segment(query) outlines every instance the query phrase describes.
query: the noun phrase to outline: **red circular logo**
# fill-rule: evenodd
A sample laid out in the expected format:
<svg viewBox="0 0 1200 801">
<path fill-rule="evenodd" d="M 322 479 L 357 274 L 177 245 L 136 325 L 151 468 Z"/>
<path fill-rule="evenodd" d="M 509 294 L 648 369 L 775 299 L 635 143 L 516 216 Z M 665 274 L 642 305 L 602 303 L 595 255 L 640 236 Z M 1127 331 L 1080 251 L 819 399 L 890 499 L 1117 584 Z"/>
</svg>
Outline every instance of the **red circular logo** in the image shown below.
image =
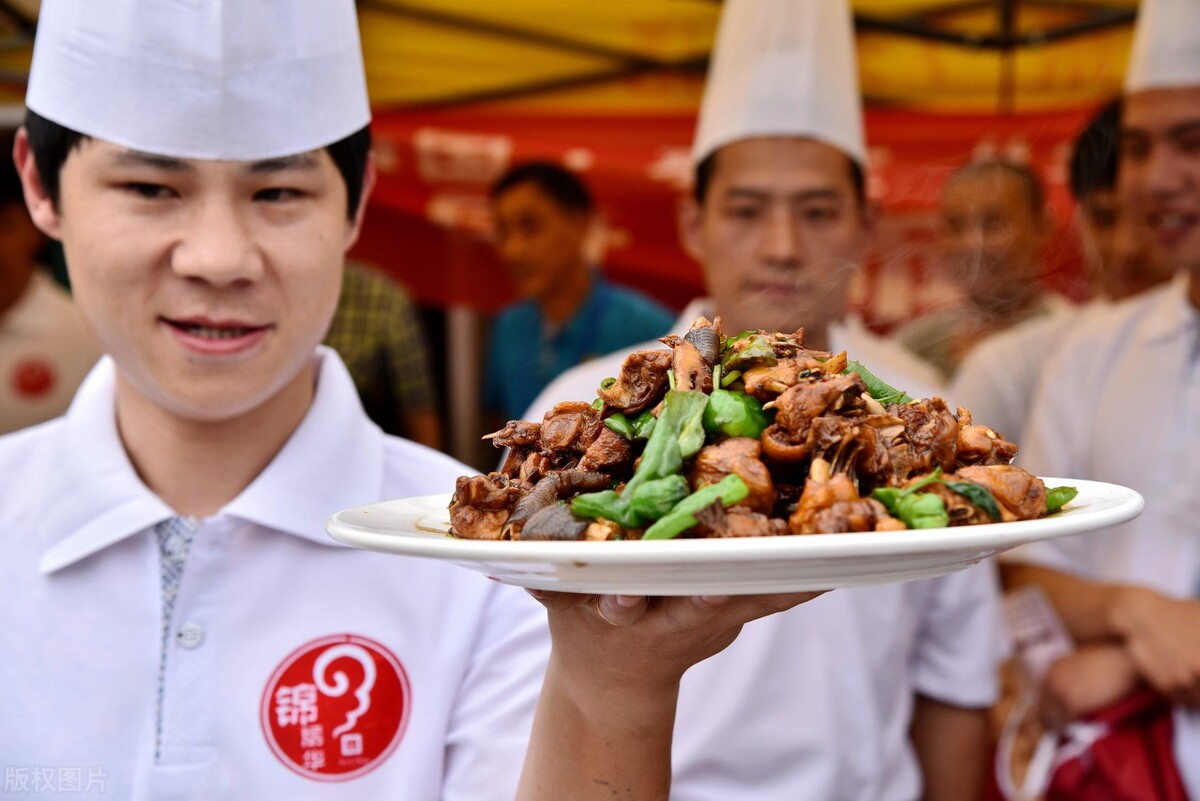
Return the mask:
<svg viewBox="0 0 1200 801">
<path fill-rule="evenodd" d="M 12 373 L 11 384 L 14 390 L 18 395 L 28 397 L 37 397 L 49 393 L 53 388 L 56 382 L 54 370 L 48 362 L 36 358 L 19 361 Z"/>
<path fill-rule="evenodd" d="M 383 762 L 398 745 L 407 724 L 411 695 L 409 680 L 399 660 L 382 644 L 358 635 L 346 634 L 325 637 L 305 644 L 287 656 L 268 681 L 261 701 L 261 724 L 271 751 L 289 768 L 303 776 L 320 781 L 344 781 L 366 774 Z"/>
</svg>

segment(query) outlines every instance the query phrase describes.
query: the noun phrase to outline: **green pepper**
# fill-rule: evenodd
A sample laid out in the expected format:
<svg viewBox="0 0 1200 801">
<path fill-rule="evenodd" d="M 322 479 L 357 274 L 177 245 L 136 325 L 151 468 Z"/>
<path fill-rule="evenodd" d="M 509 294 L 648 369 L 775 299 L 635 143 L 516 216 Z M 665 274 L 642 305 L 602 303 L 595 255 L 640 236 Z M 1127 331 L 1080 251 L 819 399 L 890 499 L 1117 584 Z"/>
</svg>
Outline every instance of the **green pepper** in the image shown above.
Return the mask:
<svg viewBox="0 0 1200 801">
<path fill-rule="evenodd" d="M 626 440 L 633 440 L 638 436 L 635 428 L 629 419 L 622 413 L 616 413 L 604 419 L 604 425 Z"/>
<path fill-rule="evenodd" d="M 932 483 L 940 481 L 941 469 L 937 468 L 934 472 L 915 482 L 907 488 L 880 487 L 874 490 L 870 496 L 883 503 L 890 513 L 911 529 L 943 527 L 949 525 L 949 518 L 944 503 L 940 497 L 932 493 L 917 492 L 922 488 Z"/>
<path fill-rule="evenodd" d="M 591 403 L 591 407 L 599 411 L 603 410 L 604 403 L 603 399 L 598 397 Z"/>
<path fill-rule="evenodd" d="M 1046 492 L 1046 510 L 1047 514 L 1057 511 L 1077 496 L 1078 491 L 1075 487 L 1065 486 L 1048 488 Z"/>
<path fill-rule="evenodd" d="M 757 332 L 745 332 L 727 343 L 720 365 L 727 370 L 742 370 L 755 366 L 771 366 L 777 363 L 774 347 L 768 338 Z"/>
<path fill-rule="evenodd" d="M 938 528 L 947 526 L 950 522 L 942 498 L 932 493 L 914 493 L 901 499 L 897 505 L 898 517 L 911 529 Z"/>
<path fill-rule="evenodd" d="M 727 387 L 735 382 L 740 378 L 742 374 L 740 370 L 733 370 L 721 377 L 719 385 L 722 388 Z"/>
<path fill-rule="evenodd" d="M 744 393 L 714 388 L 708 399 L 703 415 L 703 427 L 711 434 L 732 437 L 747 437 L 757 439 L 770 423 L 759 402 L 754 398 Z M 718 364 L 714 369 L 714 385 L 718 385 L 721 368 Z"/>
<path fill-rule="evenodd" d="M 689 494 L 690 488 L 686 478 L 678 474 L 648 481 L 638 486 L 631 496 L 628 492 L 630 510 L 647 520 L 656 520 L 667 514 L 675 505 Z"/>
<path fill-rule="evenodd" d="M 677 417 L 678 427 L 678 441 L 681 457 L 687 459 L 695 455 L 703 446 L 706 435 L 702 419 L 710 397 L 700 390 L 675 391 L 675 402 L 678 408 Z"/>
<path fill-rule="evenodd" d="M 600 389 L 607 390 L 617 382 L 617 379 L 614 377 L 607 377 L 601 381 L 600 385 Z"/>
<path fill-rule="evenodd" d="M 620 496 L 612 489 L 578 495 L 570 504 L 572 512 L 580 517 L 591 519 L 602 518 L 610 520 L 627 529 L 636 529 L 645 525 L 646 520 L 632 510 L 627 500 Z"/>
<path fill-rule="evenodd" d="M 657 417 L 649 410 L 645 410 L 631 421 L 637 438 L 645 440 L 649 438 L 657 422 Z"/>
<path fill-rule="evenodd" d="M 643 539 L 671 539 L 697 524 L 694 513 L 719 500 L 726 508 L 742 500 L 748 495 L 748 488 L 742 478 L 736 474 L 730 474 L 717 483 L 699 489 L 680 501 L 667 513 L 645 531 Z"/>
<path fill-rule="evenodd" d="M 844 373 L 857 373 L 863 380 L 869 395 L 886 407 L 895 404 L 904 404 L 912 402 L 914 399 L 901 390 L 896 389 L 880 379 L 859 362 L 855 361 L 850 361 Z"/>
</svg>

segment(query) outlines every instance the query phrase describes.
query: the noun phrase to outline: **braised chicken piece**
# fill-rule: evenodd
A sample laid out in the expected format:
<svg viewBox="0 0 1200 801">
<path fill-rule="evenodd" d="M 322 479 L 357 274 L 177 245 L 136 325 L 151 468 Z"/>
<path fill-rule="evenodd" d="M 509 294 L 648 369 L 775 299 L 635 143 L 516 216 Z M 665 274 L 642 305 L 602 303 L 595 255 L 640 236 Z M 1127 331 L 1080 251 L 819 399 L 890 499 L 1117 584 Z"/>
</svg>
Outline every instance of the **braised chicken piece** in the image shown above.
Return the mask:
<svg viewBox="0 0 1200 801">
<path fill-rule="evenodd" d="M 904 523 L 890 516 L 883 504 L 871 498 L 860 498 L 856 483 L 845 473 L 832 471 L 832 465 L 824 459 L 815 457 L 797 509 L 788 520 L 790 530 L 797 534 L 838 533 L 895 530 L 905 529 Z"/>
<path fill-rule="evenodd" d="M 817 511 L 812 520 L 813 531 L 804 531 L 801 533 L 840 533 L 905 530 L 904 523 L 891 516 L 884 505 L 873 498 L 862 498 L 857 500 L 836 502 L 830 507 Z"/>
<path fill-rule="evenodd" d="M 695 532 L 698 536 L 726 538 L 761 536 L 782 536 L 790 534 L 786 521 L 781 518 L 774 518 L 742 506 L 724 508 L 719 501 L 693 514 L 698 522 Z"/>
<path fill-rule="evenodd" d="M 668 385 L 668 374 L 672 364 L 672 351 L 663 349 L 636 351 L 625 358 L 620 374 L 612 385 L 598 390 L 598 396 L 603 400 L 605 409 L 628 414 L 635 414 L 657 403 L 666 392 Z"/>
<path fill-rule="evenodd" d="M 611 482 L 610 477 L 603 473 L 573 470 L 553 472 L 545 476 L 517 502 L 502 527 L 501 539 L 521 539 L 523 528 L 536 514 L 557 501 L 574 495 L 581 492 L 592 492 L 607 488 Z"/>
<path fill-rule="evenodd" d="M 762 446 L 759 440 L 744 437 L 728 438 L 719 444 L 704 446 L 695 458 L 690 479 L 691 486 L 695 489 L 717 483 L 731 473 L 735 473 L 741 477 L 747 486 L 749 494 L 739 505 L 760 513 L 769 514 L 775 506 L 777 496 L 770 473 L 761 460 Z"/>
<path fill-rule="evenodd" d="M 542 451 L 553 458 L 565 454 L 583 455 L 605 428 L 598 411 L 586 402 L 564 402 L 556 405 L 544 416 L 541 426 L 540 441 Z"/>
<path fill-rule="evenodd" d="M 633 461 L 633 448 L 630 442 L 605 426 L 594 442 L 590 445 L 579 462 L 578 469 L 585 471 L 600 471 L 608 473 L 627 472 Z"/>
<path fill-rule="evenodd" d="M 533 486 L 543 477 L 554 470 L 554 466 L 549 457 L 540 452 L 530 453 L 520 465 L 517 477 Z M 505 466 L 507 467 L 507 460 Z"/>
<path fill-rule="evenodd" d="M 836 503 L 859 500 L 859 494 L 856 484 L 846 473 L 833 473 L 829 462 L 820 458 L 814 458 L 796 510 L 790 517 L 788 522 L 790 530 L 797 534 L 817 533 L 816 517 L 819 512 L 832 506 Z"/>
<path fill-rule="evenodd" d="M 493 446 L 499 448 L 525 448 L 539 446 L 541 435 L 541 423 L 515 420 L 509 422 L 500 430 L 484 436 L 483 439 L 492 441 Z"/>
<path fill-rule="evenodd" d="M 938 467 L 947 472 L 952 472 L 956 464 L 959 423 L 941 398 L 935 398 L 891 406 L 887 411 L 904 421 L 908 441 L 913 445 L 916 464 L 913 472 L 921 474 L 927 473 Z"/>
<path fill-rule="evenodd" d="M 962 465 L 990 465 L 1009 464 L 1016 455 L 1018 450 L 1017 446 L 990 427 L 973 424 L 970 412 L 964 408 L 958 407 L 959 429 L 957 448 L 957 464 Z"/>
<path fill-rule="evenodd" d="M 517 420 L 509 422 L 500 430 L 484 436 L 483 439 L 492 441 L 493 446 L 499 448 L 509 448 L 499 472 L 511 477 L 521 475 L 522 466 L 530 456 L 538 452 L 540 448 L 541 424 Z"/>
<path fill-rule="evenodd" d="M 457 479 L 455 492 L 449 508 L 451 517 L 451 532 L 460 538 L 493 540 L 501 538 L 503 525 L 522 497 L 532 489 L 531 485 L 498 473 L 491 473 L 487 475 L 462 476 Z"/>
<path fill-rule="evenodd" d="M 774 399 L 791 387 L 805 380 L 814 381 L 822 375 L 821 363 L 810 357 L 803 356 L 780 360 L 775 365 L 754 367 L 744 371 L 742 377 L 746 392 L 760 401 L 765 403 Z"/>
<path fill-rule="evenodd" d="M 958 480 L 969 481 L 980 485 L 989 490 L 999 505 L 1002 521 L 1038 519 L 1045 514 L 1046 489 L 1042 480 L 1023 469 L 1013 465 L 1002 464 L 985 466 L 968 466 L 960 468 L 955 475 Z"/>
<path fill-rule="evenodd" d="M 783 461 L 798 461 L 808 457 L 813 451 L 809 435 L 813 419 L 829 414 L 859 414 L 865 407 L 860 395 L 866 390 L 860 375 L 850 373 L 799 384 L 790 388 L 776 399 L 772 407 L 776 409 L 775 422 L 764 431 L 761 438 L 764 452 L 768 458 Z"/>
<path fill-rule="evenodd" d="M 520 539 L 525 540 L 552 541 L 567 541 L 583 539 L 590 521 L 576 517 L 565 502 L 557 501 L 543 508 L 531 516 L 520 531 Z"/>
</svg>

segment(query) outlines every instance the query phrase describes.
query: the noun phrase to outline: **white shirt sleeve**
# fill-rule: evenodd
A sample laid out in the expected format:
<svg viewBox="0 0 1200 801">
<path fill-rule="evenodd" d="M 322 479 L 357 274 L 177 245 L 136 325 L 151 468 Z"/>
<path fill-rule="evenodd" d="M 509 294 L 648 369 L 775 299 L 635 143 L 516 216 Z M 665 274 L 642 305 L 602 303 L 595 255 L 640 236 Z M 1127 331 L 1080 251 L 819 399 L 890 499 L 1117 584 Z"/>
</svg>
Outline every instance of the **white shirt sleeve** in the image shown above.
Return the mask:
<svg viewBox="0 0 1200 801">
<path fill-rule="evenodd" d="M 458 701 L 446 735 L 446 764 L 442 801 L 511 801 L 515 796 L 549 653 L 549 638 L 544 609 L 520 589 L 498 585 L 493 589 L 490 615 L 476 635 L 472 665 L 458 690 Z"/>
<path fill-rule="evenodd" d="M 989 707 L 999 698 L 997 671 L 1010 649 L 1000 618 L 998 586 L 994 565 L 990 562 L 984 562 L 971 568 L 931 580 L 931 591 L 923 605 L 914 670 L 914 688 L 917 693 L 951 705 L 967 708 Z"/>
</svg>

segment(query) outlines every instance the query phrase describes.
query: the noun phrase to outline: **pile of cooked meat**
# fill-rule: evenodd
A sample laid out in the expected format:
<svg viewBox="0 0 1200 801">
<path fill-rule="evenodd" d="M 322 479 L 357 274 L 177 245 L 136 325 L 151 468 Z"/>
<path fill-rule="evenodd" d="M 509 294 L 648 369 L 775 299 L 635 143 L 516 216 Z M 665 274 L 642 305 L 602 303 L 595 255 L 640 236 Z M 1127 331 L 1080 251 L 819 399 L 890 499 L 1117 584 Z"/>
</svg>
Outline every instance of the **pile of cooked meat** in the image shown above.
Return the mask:
<svg viewBox="0 0 1200 801">
<path fill-rule="evenodd" d="M 626 358 L 619 375 L 602 381 L 594 401 L 559 402 L 540 422 L 514 421 L 487 437 L 508 455 L 497 473 L 459 477 L 450 507 L 453 535 L 474 539 L 554 540 L 666 539 L 676 537 L 731 537 L 881 531 L 1035 519 L 1055 510 L 1075 495 L 1071 488 L 1046 489 L 1041 480 L 1011 463 L 1018 448 L 993 429 L 975 424 L 965 408 L 952 412 L 941 398 L 914 399 L 880 381 L 864 366 L 838 354 L 805 349 L 802 329 L 790 334 L 756 331 L 725 338 L 719 322 L 701 317 L 684 337 L 663 337 L 664 348 L 634 352 Z"/>
</svg>

